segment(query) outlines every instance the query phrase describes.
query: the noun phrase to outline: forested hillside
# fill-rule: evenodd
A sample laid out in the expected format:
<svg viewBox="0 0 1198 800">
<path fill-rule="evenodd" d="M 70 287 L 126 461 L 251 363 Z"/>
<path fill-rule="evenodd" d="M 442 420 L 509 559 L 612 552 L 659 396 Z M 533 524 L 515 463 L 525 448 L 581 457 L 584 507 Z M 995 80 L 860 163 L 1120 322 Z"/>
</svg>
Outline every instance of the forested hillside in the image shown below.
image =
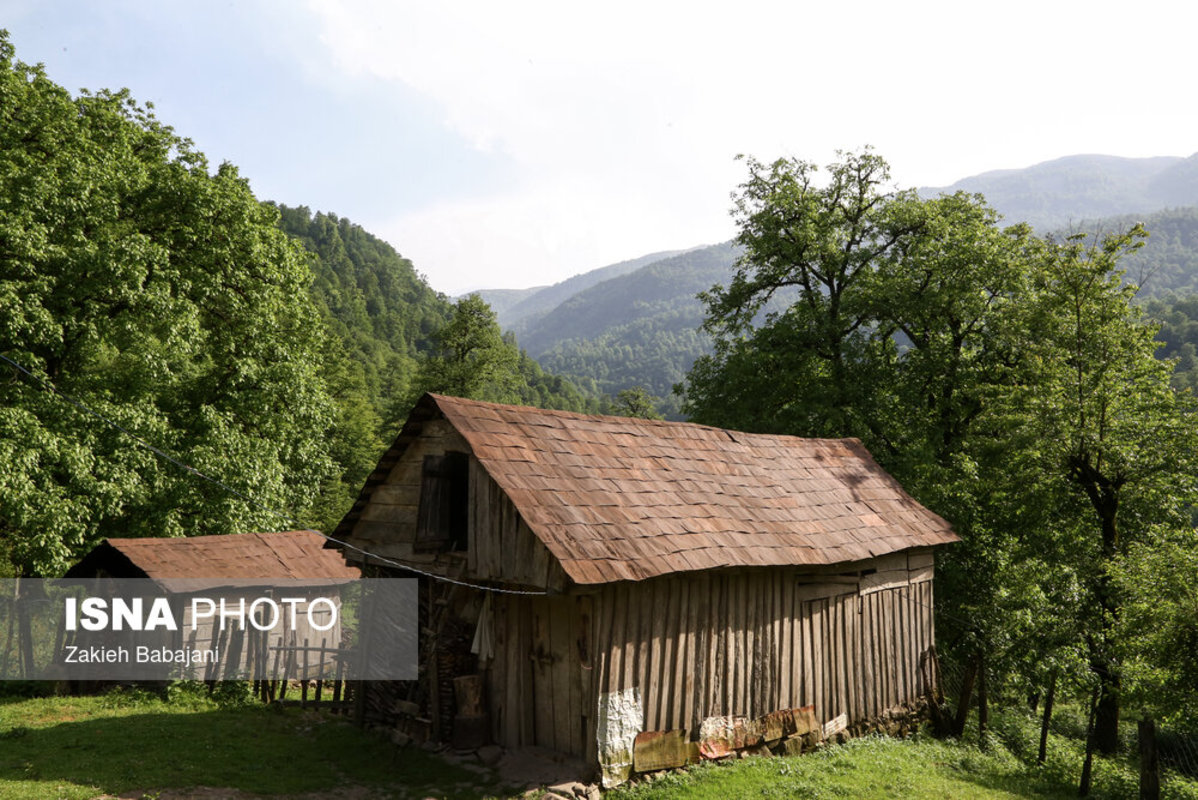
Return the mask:
<svg viewBox="0 0 1198 800">
<path fill-rule="evenodd" d="M 924 197 L 959 191 L 982 194 L 990 205 L 1003 215 L 1005 223 L 1027 222 L 1041 231 L 1063 228 L 1082 221 L 1127 214 L 1142 215 L 1170 207 L 1198 205 L 1198 154 L 1188 157 L 1128 158 L 1100 155 L 1075 155 L 1053 160 L 1022 169 L 997 170 L 965 178 L 947 187 L 919 189 Z"/>
<path fill-rule="evenodd" d="M 301 247 L 275 228 L 276 210 L 259 203 L 235 168 L 225 164 L 211 172 L 203 155 L 123 92 L 71 95 L 48 79 L 41 68 L 18 63 L 5 36 L 0 33 L 0 354 L 6 359 L 0 377 L 0 571 L 28 575 L 54 575 L 106 536 L 172 536 L 276 529 L 320 513 L 314 500 L 337 477 L 330 446 L 337 422 L 325 378 L 323 322 L 307 291 L 312 277 Z M 227 486 L 211 484 L 142 446 L 116 425 Z"/>
<path fill-rule="evenodd" d="M 503 290 L 492 292 L 486 291 L 478 293 L 496 309 L 500 325 L 521 335 L 563 302 L 577 294 L 597 284 L 635 271 L 644 266 L 677 254 L 683 251 L 662 251 L 588 271 L 551 286 L 528 290 L 509 304 Z M 493 297 L 500 300 L 498 304 L 493 301 Z"/>
<path fill-rule="evenodd" d="M 691 251 L 649 264 L 627 275 L 605 281 L 580 292 L 545 315 L 519 337 L 522 346 L 548 370 L 594 381 L 598 390 L 610 395 L 639 385 L 662 400 L 662 411 L 677 412 L 676 398 L 671 398 L 672 386 L 682 380 L 694 359 L 710 349 L 709 340 L 699 329 L 702 319 L 702 305 L 696 295 L 729 278 L 737 255 L 736 248 L 729 243 Z"/>
<path fill-rule="evenodd" d="M 1198 207 L 1191 206 L 1164 210 L 1142 215 L 1124 215 L 1093 220 L 1084 220 L 1073 226 L 1056 230 L 1052 236 L 1062 239 L 1073 233 L 1085 233 L 1090 237 L 1127 230 L 1137 223 L 1142 223 L 1149 235 L 1140 249 L 1121 260 L 1120 266 L 1125 272 L 1126 280 L 1139 286 L 1141 299 L 1174 294 L 1198 294 Z"/>
<path fill-rule="evenodd" d="M 338 469 L 337 479 L 327 483 L 312 517 L 324 527 L 332 527 L 349 506 L 382 451 L 397 432 L 397 398 L 409 399 L 420 354 L 430 351 L 434 333 L 448 323 L 452 313 L 451 303 L 431 289 L 417 274 L 412 264 L 389 245 L 348 220 L 324 212 L 313 215 L 307 207 L 291 208 L 279 205 L 279 227 L 306 249 L 311 273 L 311 300 L 320 314 L 326 335 L 320 362 L 336 411 L 335 435 L 330 438 L 330 453 Z"/>
</svg>

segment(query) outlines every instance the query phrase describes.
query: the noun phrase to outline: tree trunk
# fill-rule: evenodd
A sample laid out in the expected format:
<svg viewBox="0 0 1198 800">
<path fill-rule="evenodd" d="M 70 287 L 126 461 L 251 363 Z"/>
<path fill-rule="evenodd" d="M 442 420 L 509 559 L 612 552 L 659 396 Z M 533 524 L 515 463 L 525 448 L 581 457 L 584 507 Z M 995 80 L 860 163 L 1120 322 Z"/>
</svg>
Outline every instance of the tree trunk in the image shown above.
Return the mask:
<svg viewBox="0 0 1198 800">
<path fill-rule="evenodd" d="M 1114 755 L 1119 750 L 1119 722 L 1120 716 L 1119 699 L 1120 677 L 1114 666 L 1104 664 L 1096 671 L 1100 680 L 1099 696 L 1095 712 L 1094 741 L 1097 751 L 1106 756 Z"/>
<path fill-rule="evenodd" d="M 1053 709 L 1058 672 L 1055 668 L 1051 675 L 1048 689 L 1046 695 L 1041 727 L 1038 757 L 1038 763 L 1043 764 L 1046 760 L 1047 742 Z"/>
<path fill-rule="evenodd" d="M 1093 756 L 1095 747 L 1095 727 L 1096 711 L 1098 703 L 1098 695 L 1102 688 L 1097 688 L 1091 701 L 1087 729 L 1085 756 L 1079 786 L 1078 794 L 1083 797 L 1088 796 L 1091 788 Z"/>
<path fill-rule="evenodd" d="M 958 703 L 954 727 L 954 735 L 959 737 L 963 735 L 968 716 L 969 707 L 972 697 L 974 682 L 978 672 L 979 664 L 979 658 L 976 654 L 968 664 L 964 678 Z"/>
<path fill-rule="evenodd" d="M 986 749 L 986 741 L 985 737 L 989 722 L 988 705 L 988 699 L 985 658 L 983 652 L 978 653 L 978 689 L 979 747 Z"/>
<path fill-rule="evenodd" d="M 1160 781 L 1159 764 L 1156 745 L 1155 722 L 1151 719 L 1141 719 L 1138 725 L 1138 735 L 1140 755 L 1140 789 L 1139 794 L 1140 800 L 1160 800 Z"/>
<path fill-rule="evenodd" d="M 1115 640 L 1114 629 L 1120 610 L 1106 567 L 1118 557 L 1121 549 L 1118 515 L 1123 477 L 1107 475 L 1087 457 L 1079 457 L 1073 463 L 1074 477 L 1082 486 L 1099 518 L 1101 531 L 1103 564 L 1094 589 L 1095 598 L 1103 613 L 1100 633 L 1089 641 L 1091 669 L 1099 679 L 1099 692 L 1095 718 L 1094 745 L 1102 755 L 1114 755 L 1118 749 L 1120 671 L 1118 662 L 1113 655 Z"/>
</svg>

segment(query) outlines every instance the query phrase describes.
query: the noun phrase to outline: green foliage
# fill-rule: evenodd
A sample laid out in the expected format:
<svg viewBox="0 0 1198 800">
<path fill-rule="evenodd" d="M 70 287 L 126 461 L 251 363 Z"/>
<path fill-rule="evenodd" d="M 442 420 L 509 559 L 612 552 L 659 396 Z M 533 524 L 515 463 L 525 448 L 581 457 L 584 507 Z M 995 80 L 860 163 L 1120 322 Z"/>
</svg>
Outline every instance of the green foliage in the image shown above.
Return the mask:
<svg viewBox="0 0 1198 800">
<path fill-rule="evenodd" d="M 661 414 L 657 412 L 658 399 L 646 392 L 643 387 L 636 387 L 619 392 L 612 404 L 611 413 L 622 416 L 654 420 L 663 418 Z"/>
<path fill-rule="evenodd" d="M 337 471 L 324 483 L 311 515 L 325 531 L 335 527 L 354 500 L 382 450 L 391 442 L 398 430 L 398 421 L 388 418 L 396 399 L 410 397 L 418 356 L 432 347 L 433 334 L 450 320 L 451 304 L 425 284 L 412 265 L 390 246 L 349 221 L 324 212 L 313 215 L 308 208 L 279 206 L 279 228 L 305 245 L 313 275 L 311 295 L 327 334 L 320 358 L 321 372 L 333 398 L 335 415 L 328 446 Z"/>
<path fill-rule="evenodd" d="M 401 397 L 392 412 L 394 418 L 402 419 L 418 397 L 426 391 L 493 402 L 513 403 L 577 411 L 594 411 L 598 402 L 587 398 L 569 380 L 544 372 L 536 362 L 519 349 L 514 336 L 501 333 L 495 314 L 479 295 L 469 295 L 455 303 L 451 320 L 433 335 L 434 345 L 429 353 L 421 357 L 411 392 Z"/>
<path fill-rule="evenodd" d="M 938 624 L 944 653 L 951 659 L 981 649 L 1000 688 L 1013 676 L 1030 689 L 1055 669 L 1077 682 L 1088 669 L 1104 683 L 1104 699 L 1116 699 L 1120 678 L 1114 624 L 1122 602 L 1110 585 L 1109 570 L 1131 541 L 1149 542 L 1186 524 L 1197 445 L 1191 403 L 1169 387 L 1170 365 L 1155 358 L 1154 328 L 1143 321 L 1117 271 L 1120 258 L 1135 248 L 1141 229 L 1089 245 L 1080 237 L 1059 244 L 1034 237 L 1026 226 L 999 227 L 997 215 L 978 198 L 960 194 L 927 200 L 887 190 L 886 163 L 868 151 L 843 156 L 820 183 L 814 166 L 800 161 L 748 162 L 750 176 L 735 201 L 743 256 L 730 283 L 707 292 L 707 330 L 715 339 L 715 352 L 694 363 L 683 408 L 697 421 L 746 430 L 816 436 L 857 436 L 916 498 L 951 521 L 964 541 L 943 553 L 938 568 Z"/>
<path fill-rule="evenodd" d="M 64 392 L 262 503 L 305 518 L 317 490 L 333 471 L 326 445 L 333 411 L 317 366 L 323 342 L 319 317 L 308 298 L 309 271 L 299 248 L 274 227 L 278 212 L 257 202 L 236 170 L 226 163 L 211 174 L 203 157 L 123 92 L 86 94 L 74 99 L 36 68 L 17 62 L 6 38 L 0 38 L 0 307 L 0 350 Z M 24 574 L 55 574 L 104 536 L 173 536 L 276 528 L 281 521 L 133 446 L 130 440 L 7 369 L 0 393 L 0 537 L 11 562 Z"/>
<path fill-rule="evenodd" d="M 434 335 L 434 346 L 431 352 L 421 360 L 415 381 L 414 397 L 429 392 L 489 401 L 511 403 L 517 401 L 520 376 L 518 371 L 519 353 L 515 346 L 505 341 L 494 314 L 486 303 L 477 295 L 470 295 L 456 302 L 451 320 Z M 411 398 L 404 404 L 410 408 Z"/>
<path fill-rule="evenodd" d="M 1139 288 L 1141 297 L 1163 297 L 1173 294 L 1184 295 L 1198 293 L 1198 207 L 1191 206 L 1164 210 L 1148 214 L 1116 216 L 1077 224 L 1074 231 L 1063 231 L 1057 234 L 1059 239 L 1078 231 L 1089 233 L 1092 239 L 1101 239 L 1103 235 L 1128 230 L 1140 224 L 1150 235 L 1142 247 L 1121 259 L 1120 268 L 1124 270 L 1128 281 Z"/>
<path fill-rule="evenodd" d="M 1112 568 L 1113 577 L 1124 597 L 1120 628 L 1121 655 L 1124 659 L 1130 703 L 1161 721 L 1184 725 L 1190 730 L 1198 730 L 1198 583 L 1198 543 L 1191 528 L 1184 532 L 1172 531 L 1168 537 L 1156 537 L 1150 544 L 1138 543 L 1129 547 L 1126 556 Z"/>
<path fill-rule="evenodd" d="M 1175 388 L 1187 390 L 1192 394 L 1198 391 L 1198 294 L 1166 298 L 1151 298 L 1144 305 L 1145 315 L 1159 326 L 1155 338 L 1161 345 L 1157 352 L 1158 357 L 1174 362 L 1172 383 Z"/>
</svg>

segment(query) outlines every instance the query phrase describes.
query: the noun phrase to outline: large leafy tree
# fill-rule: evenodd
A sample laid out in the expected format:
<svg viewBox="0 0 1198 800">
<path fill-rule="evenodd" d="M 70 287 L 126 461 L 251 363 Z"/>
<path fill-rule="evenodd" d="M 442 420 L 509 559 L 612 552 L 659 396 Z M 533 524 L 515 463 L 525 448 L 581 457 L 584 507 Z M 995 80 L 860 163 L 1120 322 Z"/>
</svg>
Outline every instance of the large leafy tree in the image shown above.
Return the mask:
<svg viewBox="0 0 1198 800">
<path fill-rule="evenodd" d="M 505 341 L 494 312 L 476 293 L 460 299 L 455 305 L 450 321 L 433 335 L 434 347 L 420 362 L 414 382 L 416 396 L 426 391 L 496 402 L 516 402 L 524 382 L 519 370 L 520 354 L 514 343 Z M 405 412 L 411 401 L 409 397 L 401 411 Z"/>
<path fill-rule="evenodd" d="M 868 289 L 879 261 L 908 233 L 907 221 L 888 212 L 888 167 L 881 158 L 866 150 L 831 166 L 826 184 L 817 181 L 817 166 L 799 160 L 780 160 L 767 164 L 748 158 L 749 178 L 742 186 L 733 210 L 741 230 L 736 241 L 745 250 L 729 286 L 716 286 L 701 296 L 708 308 L 704 328 L 715 340 L 715 354 L 698 358 L 689 376 L 684 413 L 711 424 L 749 425 L 760 430 L 801 431 L 810 435 L 877 435 L 873 383 L 863 375 L 878 363 L 877 350 L 891 347 L 871 327 L 873 310 Z"/>
<path fill-rule="evenodd" d="M 1136 225 L 1127 234 L 1107 236 L 1092 245 L 1081 236 L 1047 246 L 1035 274 L 1035 285 L 1022 309 L 1020 381 L 998 401 L 1004 413 L 1013 412 L 1019 424 L 1011 445 L 1049 496 L 1054 497 L 1050 529 L 1056 531 L 1060 549 L 1077 571 L 1086 592 L 1082 624 L 1090 667 L 1099 683 L 1094 743 L 1101 752 L 1112 753 L 1117 748 L 1121 685 L 1119 623 L 1125 596 L 1111 576 L 1132 545 L 1150 547 L 1189 527 L 1198 436 L 1191 397 L 1171 387 L 1172 364 L 1156 358 L 1155 327 L 1144 322 L 1139 308 L 1130 302 L 1136 289 L 1122 284 L 1118 258 L 1136 248 L 1147 233 Z"/>
<path fill-rule="evenodd" d="M 941 632 L 960 653 L 985 653 L 993 669 L 1038 678 L 1042 664 L 1076 669 L 1083 662 L 1103 686 L 1098 743 L 1107 750 L 1117 714 L 1119 687 L 1115 622 L 1121 602 L 1109 573 L 1131 540 L 1152 541 L 1152 532 L 1183 523 L 1194 425 L 1187 404 L 1169 386 L 1169 366 L 1153 357 L 1152 329 L 1140 320 L 1114 270 L 1138 233 L 1108 239 L 1097 247 L 1037 240 L 1025 226 L 1002 227 L 981 199 L 960 194 L 928 200 L 888 189 L 885 163 L 868 151 L 843 156 L 820 184 L 810 163 L 784 160 L 765 165 L 753 160 L 735 205 L 744 255 L 730 284 L 707 292 L 707 329 L 717 341 L 714 354 L 698 361 L 690 376 L 684 408 L 698 421 L 753 430 L 809 435 L 859 436 L 916 497 L 952 521 L 964 540 L 941 561 Z"/>
<path fill-rule="evenodd" d="M 71 96 L 37 68 L 18 62 L 5 35 L 0 40 L 0 353 L 32 370 L 33 379 L 7 368 L 0 378 L 0 542 L 15 570 L 25 574 L 55 574 L 103 536 L 183 535 L 277 528 L 282 522 L 257 504 L 301 516 L 330 469 L 325 436 L 331 407 L 316 368 L 322 330 L 308 294 L 309 272 L 299 247 L 274 227 L 278 212 L 259 203 L 235 169 L 226 163 L 211 174 L 203 156 L 123 92 Z M 123 434 L 46 389 L 49 385 L 256 500 L 251 504 L 164 461 Z"/>
</svg>

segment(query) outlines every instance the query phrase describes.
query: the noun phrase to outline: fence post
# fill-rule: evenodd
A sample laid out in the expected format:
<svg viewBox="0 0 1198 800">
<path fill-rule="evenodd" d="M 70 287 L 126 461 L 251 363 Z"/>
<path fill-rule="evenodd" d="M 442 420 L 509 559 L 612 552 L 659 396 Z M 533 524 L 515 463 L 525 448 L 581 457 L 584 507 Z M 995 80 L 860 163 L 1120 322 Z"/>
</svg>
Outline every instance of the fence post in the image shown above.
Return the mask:
<svg viewBox="0 0 1198 800">
<path fill-rule="evenodd" d="M 1160 780 L 1159 763 L 1156 745 L 1155 722 L 1150 718 L 1140 719 L 1138 726 L 1138 739 L 1140 759 L 1140 787 L 1139 796 L 1141 800 L 1160 800 Z"/>
</svg>

